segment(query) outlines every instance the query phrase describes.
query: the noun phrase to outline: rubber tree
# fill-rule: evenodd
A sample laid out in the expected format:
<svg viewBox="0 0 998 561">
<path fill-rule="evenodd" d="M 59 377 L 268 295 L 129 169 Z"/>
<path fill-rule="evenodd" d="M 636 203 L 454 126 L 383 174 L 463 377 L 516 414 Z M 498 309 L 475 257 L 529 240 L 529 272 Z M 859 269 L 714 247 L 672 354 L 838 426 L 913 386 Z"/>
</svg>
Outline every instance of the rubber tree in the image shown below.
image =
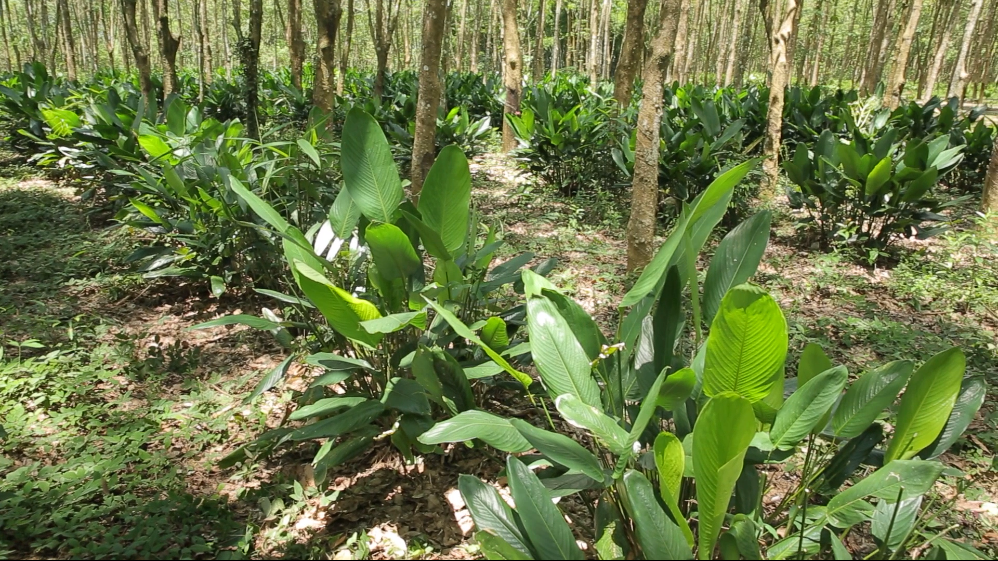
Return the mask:
<svg viewBox="0 0 998 561">
<path fill-rule="evenodd" d="M 902 92 L 905 85 L 905 75 L 907 70 L 909 57 L 913 40 L 919 21 L 923 4 L 923 0 L 910 0 L 905 28 L 899 36 L 895 47 L 894 64 L 889 80 L 886 95 L 886 104 L 892 110 L 896 109 L 900 103 Z"/>
<path fill-rule="evenodd" d="M 502 0 L 502 13 L 504 50 L 503 79 L 505 96 L 503 126 L 502 143 L 503 152 L 508 152 L 516 148 L 517 140 L 506 116 L 519 112 L 522 89 L 522 70 L 523 62 L 519 35 L 516 18 L 518 0 Z"/>
<path fill-rule="evenodd" d="M 120 0 L 126 37 L 136 63 L 140 79 L 140 86 L 147 108 L 153 103 L 153 86 L 151 78 L 151 68 L 148 48 L 139 33 L 136 15 L 137 0 Z"/>
<path fill-rule="evenodd" d="M 614 98 L 622 108 L 626 108 L 630 102 L 635 78 L 644 46 L 644 20 L 648 0 L 628 0 L 624 36 L 614 78 Z"/>
<path fill-rule="evenodd" d="M 316 45 L 318 57 L 316 68 L 315 86 L 313 92 L 313 104 L 327 115 L 326 123 L 327 129 L 332 127 L 332 113 L 335 96 L 334 70 L 336 65 L 335 54 L 336 33 L 342 14 L 342 10 L 340 0 L 313 0 L 313 5 L 317 27 Z"/>
<path fill-rule="evenodd" d="M 67 76 L 69 80 L 76 80 L 76 70 L 75 47 L 69 9 L 67 0 L 57 0 L 57 13 L 62 29 L 63 49 L 67 70 Z"/>
<path fill-rule="evenodd" d="M 962 102 L 969 75 L 967 71 L 967 61 L 968 55 L 974 36 L 974 31 L 982 9 L 983 4 L 983 0 L 971 0 L 967 21 L 964 29 L 964 33 L 955 63 L 947 94 L 947 97 L 959 97 Z"/>
<path fill-rule="evenodd" d="M 934 37 L 935 45 L 932 62 L 926 74 L 921 96 L 923 101 L 928 101 L 933 95 L 946 54 L 948 50 L 956 17 L 959 11 L 960 0 L 942 0 L 937 9 L 941 11 L 940 20 L 941 33 L 937 33 L 938 37 Z"/>
<path fill-rule="evenodd" d="M 345 77 L 348 67 L 352 44 L 353 29 L 354 21 L 354 0 L 347 0 L 346 17 L 346 28 L 343 37 L 343 43 L 340 54 L 339 70 L 337 78 L 336 90 L 338 94 L 342 95 Z"/>
<path fill-rule="evenodd" d="M 154 0 L 154 16 L 157 21 L 159 37 L 159 47 L 165 66 L 163 74 L 163 91 L 165 96 L 177 91 L 179 87 L 176 68 L 176 59 L 180 44 L 180 37 L 173 35 L 170 28 L 169 7 L 169 0 Z"/>
<path fill-rule="evenodd" d="M 401 7 L 401 0 L 387 0 L 387 7 L 386 11 L 386 0 L 372 0 L 374 3 L 373 10 L 369 9 L 367 11 L 369 30 L 374 46 L 377 64 L 373 92 L 375 98 L 379 99 L 383 96 L 388 59 L 393 37 L 398 24 Z"/>
<path fill-rule="evenodd" d="M 637 121 L 634 170 L 632 184 L 631 212 L 627 227 L 627 270 L 632 271 L 646 266 L 653 256 L 655 227 L 657 222 L 660 130 L 663 110 L 663 98 L 664 78 L 675 48 L 675 41 L 681 2 L 686 5 L 691 0 L 662 0 L 658 30 L 651 43 L 651 50 L 642 70 L 642 94 Z"/>
<path fill-rule="evenodd" d="M 763 166 L 764 176 L 763 195 L 769 198 L 775 195 L 779 171 L 779 152 L 781 144 L 782 119 L 785 96 L 785 89 L 788 84 L 790 68 L 788 61 L 788 44 L 795 31 L 795 17 L 798 7 L 797 0 L 787 0 L 782 15 L 782 22 L 775 28 L 771 40 L 770 67 L 770 89 L 766 131 L 763 153 L 764 157 Z"/>
<path fill-rule="evenodd" d="M 285 29 L 285 39 L 289 48 L 290 70 L 292 83 L 296 88 L 301 89 L 301 76 L 303 64 L 304 50 L 304 42 L 302 36 L 302 27 L 301 0 L 288 0 L 287 9 L 287 17 Z"/>
<path fill-rule="evenodd" d="M 413 198 L 417 199 L 427 174 L 434 160 L 436 151 L 435 139 L 437 114 L 441 91 L 441 82 L 439 74 L 447 5 L 447 0 L 426 0 L 423 17 L 422 40 L 422 49 L 420 61 L 415 131 L 412 154 L 411 177 L 411 191 Z"/>
<path fill-rule="evenodd" d="M 982 210 L 987 213 L 998 213 L 998 142 L 995 141 L 988 169 L 983 186 L 982 199 Z"/>
<path fill-rule="evenodd" d="M 545 16 L 546 9 L 545 0 L 540 0 L 537 26 L 536 33 L 536 42 L 533 55 L 531 77 L 533 82 L 538 82 L 543 78 L 544 72 L 544 46 L 545 26 L 546 20 Z"/>
</svg>

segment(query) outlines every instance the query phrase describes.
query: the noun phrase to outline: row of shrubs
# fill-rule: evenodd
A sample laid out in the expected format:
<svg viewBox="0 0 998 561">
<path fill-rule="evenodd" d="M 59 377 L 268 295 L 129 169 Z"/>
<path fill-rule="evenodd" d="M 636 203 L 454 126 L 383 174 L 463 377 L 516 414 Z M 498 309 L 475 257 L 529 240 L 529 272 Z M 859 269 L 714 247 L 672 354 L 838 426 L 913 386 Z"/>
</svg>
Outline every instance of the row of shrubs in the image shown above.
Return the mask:
<svg viewBox="0 0 998 561">
<path fill-rule="evenodd" d="M 941 211 L 979 194 L 996 132 L 982 117 L 983 107 L 961 115 L 956 98 L 946 102 L 935 98 L 924 104 L 911 102 L 893 111 L 881 107 L 875 98 L 861 99 L 857 93 L 792 87 L 787 90 L 783 127 L 783 166 L 791 182 L 786 191 L 792 206 L 800 210 L 823 245 L 839 241 L 882 250 L 902 236 L 927 236 L 939 230 L 925 224 L 946 220 Z M 637 99 L 626 108 L 618 108 L 608 84 L 593 86 L 582 76 L 559 76 L 528 88 L 520 114 L 508 117 L 520 144 L 516 154 L 521 165 L 547 185 L 569 196 L 610 190 L 623 196 L 633 170 Z M 693 200 L 719 173 L 761 153 L 767 110 L 768 90 L 754 85 L 744 89 L 672 86 L 665 88 L 665 105 L 660 134 L 659 184 L 662 191 L 662 214 L 671 221 L 684 203 Z M 729 224 L 745 216 L 759 181 L 754 176 L 737 188 L 728 220 Z"/>
</svg>

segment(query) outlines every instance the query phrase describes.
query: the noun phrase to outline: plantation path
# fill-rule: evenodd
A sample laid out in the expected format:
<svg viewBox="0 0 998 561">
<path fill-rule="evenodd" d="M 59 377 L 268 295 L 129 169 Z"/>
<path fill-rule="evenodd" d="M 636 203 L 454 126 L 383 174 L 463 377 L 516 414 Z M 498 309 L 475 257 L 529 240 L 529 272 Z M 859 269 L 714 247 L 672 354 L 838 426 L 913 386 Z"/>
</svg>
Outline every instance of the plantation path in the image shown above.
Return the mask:
<svg viewBox="0 0 998 561">
<path fill-rule="evenodd" d="M 308 465 L 315 450 L 291 450 L 244 468 L 220 470 L 217 460 L 268 428 L 277 426 L 288 412 L 290 392 L 270 392 L 252 407 L 241 399 L 284 355 L 269 336 L 237 326 L 187 332 L 189 326 L 228 313 L 256 313 L 271 303 L 248 292 L 211 298 L 204 286 L 174 279 L 142 280 L 122 263 L 138 241 L 104 216 L 91 214 L 72 191 L 16 169 L 0 182 L 0 330 L 4 342 L 37 339 L 45 348 L 23 347 L 21 362 L 10 343 L 0 373 L 0 399 L 24 405 L 0 420 L 11 434 L 3 443 L 0 470 L 7 474 L 20 467 L 28 479 L 62 485 L 78 470 L 93 474 L 68 487 L 88 509 L 66 508 L 66 494 L 40 491 L 15 478 L 0 489 L 22 493 L 38 519 L 27 520 L 33 533 L 12 544 L 17 555 L 68 557 L 64 537 L 52 542 L 52 517 L 70 517 L 90 549 L 74 554 L 133 556 L 215 556 L 222 550 L 238 550 L 253 557 L 347 557 L 369 549 L 371 557 L 473 558 L 477 552 L 470 539 L 471 521 L 456 490 L 457 475 L 467 473 L 495 482 L 502 458 L 456 445 L 443 456 L 425 456 L 409 467 L 385 444 L 336 469 L 326 493 L 302 493 L 312 482 Z M 953 343 L 967 351 L 969 370 L 998 382 L 998 293 L 998 249 L 985 238 L 963 232 L 906 250 L 887 268 L 865 268 L 842 253 L 820 254 L 801 247 L 791 219 L 777 211 L 775 233 L 757 279 L 779 300 L 790 325 L 792 357 L 809 341 L 816 341 L 855 374 L 867 364 L 900 358 L 921 361 Z M 473 159 L 474 202 L 485 223 L 496 223 L 505 242 L 500 259 L 531 250 L 537 263 L 552 256 L 560 260 L 550 279 L 574 296 L 607 328 L 615 323 L 615 307 L 627 284 L 622 211 L 609 205 L 552 197 L 500 155 L 486 154 Z M 991 465 L 998 446 L 997 396 L 991 394 L 960 454 L 945 458 L 968 475 L 966 490 L 939 489 L 953 504 L 942 524 L 959 524 L 975 542 L 998 546 L 998 479 Z M 580 537 L 588 538 L 589 515 L 568 497 L 562 503 Z M 494 407 L 532 416 L 525 404 L 494 403 Z M 291 372 L 288 386 L 302 388 L 304 371 Z M 39 399 L 41 392 L 65 396 L 63 402 Z M 97 449 L 100 461 L 95 469 L 91 455 Z"/>
</svg>

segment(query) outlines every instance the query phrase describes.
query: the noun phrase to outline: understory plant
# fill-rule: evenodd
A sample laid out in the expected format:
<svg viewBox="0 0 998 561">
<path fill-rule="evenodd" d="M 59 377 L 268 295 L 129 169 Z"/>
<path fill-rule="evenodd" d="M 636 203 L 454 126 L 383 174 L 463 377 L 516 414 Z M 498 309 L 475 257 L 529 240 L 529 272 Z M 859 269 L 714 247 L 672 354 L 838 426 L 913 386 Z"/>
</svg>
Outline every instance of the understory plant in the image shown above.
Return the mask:
<svg viewBox="0 0 998 561">
<path fill-rule="evenodd" d="M 870 370 L 851 383 L 845 367 L 834 366 L 817 345 L 806 347 L 794 378 L 787 378 L 788 326 L 777 302 L 761 288 L 745 283 L 755 272 L 769 239 L 770 216 L 764 210 L 725 235 L 709 265 L 701 296 L 694 259 L 724 212 L 734 187 L 756 161 L 749 161 L 722 175 L 682 212 L 671 235 L 620 304 L 621 320 L 614 335 L 607 337 L 583 308 L 544 279 L 528 271 L 523 272 L 530 348 L 547 399 L 571 429 L 549 417 L 544 428 L 518 418 L 503 418 L 480 411 L 467 411 L 436 425 L 419 438 L 422 443 L 481 442 L 508 453 L 505 474 L 515 507 L 509 506 L 494 488 L 472 476 L 461 476 L 458 486 L 478 529 L 476 536 L 488 559 L 582 559 L 586 557 L 554 499 L 573 496 L 595 515 L 589 546 L 602 559 L 713 559 L 717 549 L 725 559 L 849 557 L 842 540 L 868 522 L 880 556 L 902 555 L 914 547 L 966 548 L 930 532 L 926 522 L 939 507 L 929 492 L 945 467 L 934 459 L 958 439 L 983 401 L 985 385 L 980 377 L 965 377 L 964 355 L 956 347 L 940 353 L 916 369 L 910 361 L 896 361 Z M 770 474 L 781 469 L 793 472 L 795 484 L 773 509 L 762 498 L 770 495 Z M 880 418 L 899 401 L 893 433 L 888 437 Z M 689 331 L 692 345 L 682 345 L 684 331 Z"/>
<path fill-rule="evenodd" d="M 344 125 L 342 156 L 343 186 L 325 219 L 304 232 L 287 221 L 257 194 L 235 180 L 230 187 L 281 242 L 292 294 L 262 291 L 289 306 L 287 317 L 268 309 L 262 317 L 240 315 L 224 317 L 197 327 L 240 323 L 271 332 L 293 352 L 260 383 L 249 400 L 277 384 L 293 362 L 301 359 L 320 373 L 299 397 L 297 410 L 288 417 L 289 424 L 266 433 L 222 462 L 226 465 L 267 452 L 286 442 L 322 442 L 312 462 L 319 476 L 365 450 L 375 441 L 388 438 L 405 457 L 434 449 L 415 440 L 438 418 L 474 409 L 479 397 L 505 372 L 513 375 L 516 386 L 527 390 L 531 380 L 509 363 L 526 351 L 515 339 L 524 315 L 523 306 L 507 306 L 503 293 L 520 280 L 520 269 L 534 257 L 524 253 L 493 267 L 492 263 L 500 243 L 491 227 L 480 241 L 480 224 L 470 208 L 471 175 L 465 155 L 454 145 L 443 148 L 429 171 L 418 203 L 407 200 L 386 138 L 376 119 L 359 109 L 352 109 Z M 554 262 L 544 262 L 534 270 L 549 271 Z M 306 335 L 295 342 L 291 330 Z"/>
</svg>

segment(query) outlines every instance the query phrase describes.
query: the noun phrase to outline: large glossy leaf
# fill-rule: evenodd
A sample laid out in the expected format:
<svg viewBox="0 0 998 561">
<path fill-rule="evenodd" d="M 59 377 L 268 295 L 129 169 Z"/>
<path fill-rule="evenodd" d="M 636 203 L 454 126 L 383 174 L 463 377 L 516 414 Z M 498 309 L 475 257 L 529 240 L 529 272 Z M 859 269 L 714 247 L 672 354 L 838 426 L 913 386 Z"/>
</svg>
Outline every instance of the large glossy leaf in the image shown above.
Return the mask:
<svg viewBox="0 0 998 561">
<path fill-rule="evenodd" d="M 679 527 L 667 517 L 656 498 L 653 486 L 642 473 L 629 469 L 624 475 L 623 480 L 627 496 L 628 509 L 633 521 L 638 544 L 645 559 L 667 559 L 674 560 L 693 559 L 692 551 Z"/>
<path fill-rule="evenodd" d="M 562 514 L 553 503 L 549 493 L 540 481 L 525 464 L 515 457 L 509 456 L 507 460 L 507 475 L 510 491 L 527 535 L 539 558 L 556 560 L 565 559 L 585 559 L 584 555 L 577 545 L 573 534 Z"/>
<path fill-rule="evenodd" d="M 554 304 L 558 312 L 565 320 L 571 328 L 575 337 L 584 350 L 588 358 L 592 361 L 597 359 L 606 340 L 595 321 L 575 300 L 552 289 L 542 288 L 540 293 Z M 533 276 L 537 275 L 531 272 Z"/>
<path fill-rule="evenodd" d="M 586 353 L 574 335 L 572 329 L 558 311 L 554 303 L 545 297 L 531 297 L 527 302 L 527 320 L 533 358 L 544 384 L 552 398 L 565 394 L 570 394 L 579 398 L 582 402 L 596 406 L 600 405 L 600 391 L 592 372 L 592 368 Z"/>
<path fill-rule="evenodd" d="M 661 493 L 664 501 L 674 503 L 678 500 L 682 479 L 685 469 L 685 455 L 682 443 L 674 434 L 667 432 L 661 432 L 655 440 L 653 451 L 658 474 Z"/>
<path fill-rule="evenodd" d="M 693 225 L 715 208 L 726 207 L 733 191 L 737 185 L 760 160 L 756 158 L 744 162 L 734 167 L 717 177 L 694 202 L 691 217 L 689 223 Z"/>
<path fill-rule="evenodd" d="M 629 436 L 627 432 L 617 424 L 615 420 L 596 408 L 583 402 L 573 394 L 565 394 L 555 398 L 555 405 L 561 415 L 571 424 L 589 431 L 615 454 L 622 455 L 630 453 Z"/>
<path fill-rule="evenodd" d="M 365 236 L 378 271 L 383 277 L 389 280 L 405 278 L 422 268 L 422 264 L 409 239 L 403 231 L 393 224 L 372 224 L 366 228 Z"/>
<path fill-rule="evenodd" d="M 653 365 L 655 372 L 660 372 L 667 367 L 671 366 L 677 341 L 686 322 L 686 317 L 683 307 L 683 288 L 678 267 L 674 266 L 669 268 L 657 306 L 652 317 L 654 358 Z"/>
<path fill-rule="evenodd" d="M 658 393 L 657 400 L 657 405 L 668 411 L 672 411 L 684 406 L 694 389 L 696 384 L 696 374 L 691 368 L 687 367 L 668 375 L 664 381 Z"/>
<path fill-rule="evenodd" d="M 699 527 L 698 554 L 700 559 L 711 559 L 735 485 L 741 473 L 745 454 L 755 434 L 756 422 L 750 401 L 735 393 L 726 391 L 714 395 L 707 403 L 697 420 L 693 432 L 693 460 L 699 514 Z"/>
<path fill-rule="evenodd" d="M 409 312 L 393 314 L 380 318 L 361 322 L 361 326 L 370 333 L 392 333 L 413 325 L 419 329 L 426 329 L 427 318 L 425 310 L 417 312 Z"/>
<path fill-rule="evenodd" d="M 348 239 L 357 225 L 360 217 L 360 211 L 353 201 L 346 189 L 341 189 L 329 211 L 328 218 L 333 231 L 340 239 Z"/>
<path fill-rule="evenodd" d="M 377 319 L 383 316 L 372 303 L 356 297 L 336 286 L 318 271 L 301 261 L 295 260 L 292 266 L 304 278 L 312 282 L 306 293 L 326 319 L 331 327 L 346 337 L 373 347 L 382 339 L 382 333 L 371 334 L 361 326 L 361 322 Z M 307 288 L 303 283 L 302 288 Z"/>
<path fill-rule="evenodd" d="M 501 317 L 493 316 L 488 319 L 482 329 L 482 338 L 486 345 L 495 351 L 500 353 L 509 346 L 509 340 L 506 323 Z"/>
<path fill-rule="evenodd" d="M 893 403 L 908 380 L 913 370 L 913 363 L 906 361 L 893 361 L 866 373 L 850 385 L 832 416 L 832 427 L 835 435 L 844 438 L 850 438 L 860 435 L 886 409 Z"/>
<path fill-rule="evenodd" d="M 577 470 L 597 481 L 603 481 L 603 471 L 594 455 L 574 440 L 566 436 L 538 428 L 520 419 L 511 419 L 509 423 L 539 452 L 553 461 L 571 469 Z"/>
<path fill-rule="evenodd" d="M 966 365 L 965 356 L 959 348 L 954 347 L 936 355 L 930 359 L 912 375 L 899 405 L 894 435 L 889 444 L 885 456 L 885 463 L 892 460 L 910 458 L 932 443 L 940 433 L 948 420 L 959 392 Z"/>
<path fill-rule="evenodd" d="M 825 371 L 798 388 L 787 400 L 779 410 L 770 432 L 771 442 L 780 449 L 791 449 L 804 438 L 826 414 L 840 395 L 849 375 L 845 367 L 840 366 Z"/>
<path fill-rule="evenodd" d="M 271 206 L 247 188 L 237 179 L 230 175 L 228 178 L 228 186 L 262 219 L 279 232 L 285 233 L 289 230 L 290 226 L 286 220 Z"/>
<path fill-rule="evenodd" d="M 832 497 L 826 506 L 825 516 L 836 526 L 844 528 L 866 521 L 873 515 L 874 507 L 865 501 L 866 497 L 873 496 L 889 501 L 904 500 L 924 494 L 931 488 L 943 470 L 943 465 L 937 462 L 917 460 L 894 460 L 854 485 Z"/>
<path fill-rule="evenodd" d="M 871 196 L 877 193 L 890 179 L 892 168 L 892 159 L 889 157 L 885 157 L 875 165 L 866 180 L 865 189 L 866 196 Z"/>
<path fill-rule="evenodd" d="M 754 403 L 766 397 L 776 380 L 775 375 L 783 365 L 787 350 L 788 338 L 786 321 L 776 301 L 760 288 L 747 284 L 732 288 L 723 299 L 718 313 L 713 322 L 707 343 L 703 377 L 703 390 L 706 395 L 711 396 L 727 391 L 733 391 Z"/>
<path fill-rule="evenodd" d="M 418 233 L 424 247 L 427 252 L 434 257 L 444 261 L 451 261 L 452 257 L 445 247 L 439 233 L 438 233 L 427 225 L 419 218 L 403 209 L 399 209 L 402 215 Z"/>
<path fill-rule="evenodd" d="M 798 387 L 802 387 L 815 377 L 820 374 L 832 368 L 833 364 L 821 347 L 821 346 L 815 343 L 808 343 L 805 347 L 802 353 L 798 364 L 797 377 L 797 381 Z"/>
<path fill-rule="evenodd" d="M 525 556 L 531 556 L 529 541 L 517 523 L 513 512 L 496 490 L 475 477 L 461 474 L 458 480 L 458 488 L 476 525 L 480 531 L 489 533 L 501 539 Z"/>
<path fill-rule="evenodd" d="M 455 442 L 463 442 L 475 439 L 479 439 L 492 446 L 502 451 L 515 453 L 525 452 L 533 447 L 506 419 L 478 410 L 470 410 L 462 412 L 454 417 L 438 423 L 431 429 L 419 436 L 418 440 L 424 444 L 430 445 Z"/>
<path fill-rule="evenodd" d="M 281 324 L 259 317 L 246 314 L 234 314 L 225 316 L 189 327 L 187 330 L 195 330 L 228 325 L 246 325 L 255 329 L 263 330 L 267 331 L 282 328 Z"/>
<path fill-rule="evenodd" d="M 346 408 L 353 407 L 368 400 L 367 398 L 361 397 L 333 397 L 321 399 L 314 403 L 300 408 L 296 410 L 290 415 L 289 420 L 298 420 L 325 415 Z"/>
<path fill-rule="evenodd" d="M 363 214 L 370 220 L 386 223 L 391 222 L 393 215 L 404 195 L 396 166 L 387 140 L 381 127 L 375 119 L 356 106 L 349 113 L 343 127 L 342 140 L 341 166 L 344 178 L 344 185 L 351 198 Z"/>
<path fill-rule="evenodd" d="M 987 393 L 987 383 L 983 377 L 979 376 L 965 378 L 962 382 L 960 392 L 945 426 L 934 442 L 918 455 L 924 459 L 932 459 L 944 453 L 960 438 L 971 422 L 982 405 Z"/>
<path fill-rule="evenodd" d="M 468 229 L 469 207 L 471 187 L 471 178 L 467 159 L 458 146 L 450 145 L 443 148 L 438 155 L 427 175 L 418 202 L 418 208 L 424 223 L 439 234 L 445 248 L 452 253 L 457 253 L 464 245 Z"/>
<path fill-rule="evenodd" d="M 682 242 L 689 221 L 684 214 L 678 220 L 672 232 L 660 248 L 652 260 L 645 268 L 634 285 L 625 295 L 619 306 L 621 308 L 629 307 L 639 302 L 647 296 L 655 292 L 662 285 L 665 275 L 674 255 Z"/>
<path fill-rule="evenodd" d="M 534 558 L 520 551 L 498 536 L 485 531 L 480 531 L 475 534 L 475 538 L 479 545 L 483 557 L 491 561 L 506 561 L 529 560 Z"/>
<path fill-rule="evenodd" d="M 914 526 L 922 501 L 923 496 L 916 496 L 900 501 L 880 500 L 875 507 L 871 524 L 871 533 L 883 543 L 886 539 L 886 545 L 892 549 L 897 548 Z"/>
<path fill-rule="evenodd" d="M 370 400 L 359 404 L 338 415 L 309 424 L 290 433 L 288 440 L 297 441 L 319 438 L 333 438 L 347 433 L 370 423 L 384 411 L 384 406 L 380 401 Z"/>
<path fill-rule="evenodd" d="M 771 217 L 770 211 L 762 211 L 741 223 L 724 237 L 711 260 L 704 285 L 703 302 L 703 317 L 707 325 L 711 323 L 719 308 L 723 297 L 731 287 L 744 283 L 755 274 L 769 240 Z"/>
</svg>

